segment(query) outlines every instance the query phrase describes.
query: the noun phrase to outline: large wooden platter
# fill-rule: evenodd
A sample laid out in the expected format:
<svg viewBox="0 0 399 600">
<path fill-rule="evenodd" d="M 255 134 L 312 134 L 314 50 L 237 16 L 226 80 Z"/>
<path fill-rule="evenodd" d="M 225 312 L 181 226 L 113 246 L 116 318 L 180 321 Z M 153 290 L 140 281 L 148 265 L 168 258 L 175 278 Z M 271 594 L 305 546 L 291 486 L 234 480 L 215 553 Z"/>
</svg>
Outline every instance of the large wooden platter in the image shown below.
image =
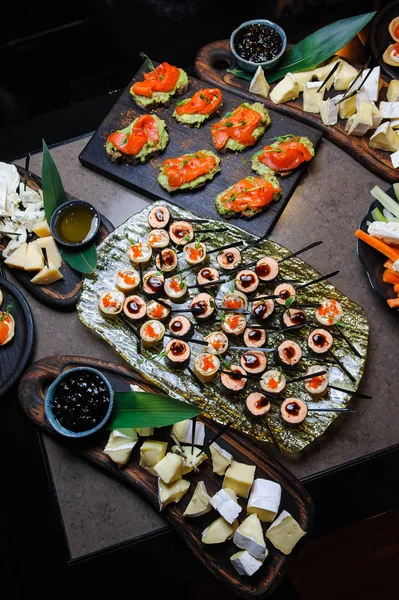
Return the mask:
<svg viewBox="0 0 399 600">
<path fill-rule="evenodd" d="M 274 104 L 270 99 L 260 99 L 268 109 L 272 109 L 282 115 L 291 117 L 304 124 L 311 125 L 323 133 L 323 136 L 337 145 L 366 167 L 377 175 L 391 182 L 398 181 L 398 171 L 393 168 L 390 158 L 390 152 L 381 151 L 371 148 L 368 143 L 371 132 L 361 137 L 347 135 L 345 131 L 346 120 L 339 120 L 335 126 L 328 126 L 324 125 L 319 115 L 302 111 L 302 93 L 298 99 L 279 105 Z M 249 92 L 249 81 L 240 79 L 229 73 L 226 69 L 236 67 L 234 58 L 230 51 L 229 40 L 218 40 L 203 47 L 198 54 L 195 61 L 195 70 L 199 78 L 211 85 L 217 86 L 226 90 L 233 91 L 247 101 L 254 101 L 261 98 Z M 386 93 L 389 81 L 382 77 L 383 87 L 380 92 L 379 100 L 386 100 Z M 325 97 L 333 94 L 329 92 Z M 359 65 L 354 65 L 359 69 Z M 270 84 L 272 89 L 274 84 Z"/>
<path fill-rule="evenodd" d="M 30 292 L 35 297 L 40 301 L 52 308 L 63 311 L 67 311 L 74 310 L 82 289 L 82 275 L 73 269 L 64 261 L 59 271 L 63 274 L 63 279 L 46 286 L 35 285 L 30 283 L 34 273 L 16 269 L 9 269 L 20 284 Z M 20 174 L 29 187 L 35 190 L 41 189 L 41 178 L 33 173 L 27 173 L 23 167 L 17 167 Z M 101 218 L 101 225 L 96 240 L 97 245 L 101 243 L 114 228 L 113 224 L 104 216 L 100 214 Z M 3 249 L 9 240 L 0 240 L 0 256 Z M 71 194 L 67 194 L 68 199 L 76 199 Z"/>
<path fill-rule="evenodd" d="M 83 441 L 68 440 L 56 434 L 45 418 L 44 405 L 45 391 L 48 386 L 61 372 L 77 366 L 88 366 L 99 369 L 108 377 L 115 391 L 129 391 L 129 384 L 139 385 L 146 391 L 159 391 L 156 387 L 142 379 L 140 375 L 125 367 L 92 358 L 69 356 L 54 356 L 39 360 L 25 374 L 19 384 L 19 399 L 25 414 L 48 434 L 57 435 L 57 439 L 92 462 L 123 481 L 145 497 L 158 510 L 157 479 L 138 466 L 139 443 L 135 446 L 131 459 L 126 467 L 119 469 L 102 451 L 107 441 L 108 433 L 104 431 Z M 179 504 L 171 504 L 164 509 L 163 514 L 170 524 L 180 535 L 203 564 L 212 574 L 241 598 L 249 598 L 271 593 L 277 586 L 291 559 L 283 554 L 268 543 L 269 555 L 260 570 L 251 578 L 238 576 L 228 558 L 237 550 L 232 541 L 221 544 L 208 546 L 201 543 L 201 531 L 218 516 L 214 511 L 198 518 L 184 519 L 183 514 L 198 481 L 203 480 L 211 496 L 221 487 L 222 478 L 212 472 L 210 459 L 201 465 L 199 474 L 191 473 L 185 477 L 192 482 L 190 488 Z M 292 473 L 243 436 L 230 430 L 221 437 L 218 443 L 232 454 L 237 461 L 256 465 L 256 477 L 270 479 L 279 483 L 283 487 L 281 507 L 289 511 L 308 534 L 312 528 L 313 514 L 313 503 L 307 491 Z M 210 439 L 220 427 L 205 418 L 206 440 Z M 163 432 L 170 442 L 169 428 L 156 429 L 156 438 L 160 439 Z M 294 550 L 293 555 L 303 543 L 302 540 Z M 151 590 L 151 580 L 148 584 Z"/>
<path fill-rule="evenodd" d="M 257 144 L 240 153 L 229 153 L 221 156 L 221 172 L 202 188 L 191 191 L 169 193 L 160 186 L 157 179 L 159 167 L 166 158 L 173 157 L 203 149 L 215 150 L 210 133 L 210 129 L 213 119 L 199 129 L 183 127 L 172 116 L 175 106 L 173 101 L 169 107 L 157 109 L 153 112 L 167 123 L 170 139 L 167 149 L 156 158 L 143 165 L 113 164 L 105 151 L 105 141 L 111 132 L 125 127 L 143 111 L 135 105 L 130 95 L 129 90 L 134 81 L 142 79 L 142 73 L 149 69 L 144 63 L 99 127 L 79 157 L 82 164 L 136 191 L 143 193 L 153 200 L 167 200 L 183 208 L 189 209 L 198 216 L 222 220 L 215 207 L 214 198 L 221 192 L 242 178 L 255 174 L 248 159 L 272 137 L 290 133 L 309 137 L 316 148 L 321 138 L 321 132 L 309 126 L 270 110 L 271 124 Z M 287 204 L 308 163 L 293 171 L 288 177 L 279 178 L 282 190 L 282 198 L 268 207 L 263 213 L 249 220 L 241 219 L 233 219 L 234 223 L 254 234 L 261 235 L 271 231 Z M 223 91 L 223 113 L 234 109 L 243 102 L 241 98 L 230 91 Z M 205 87 L 204 83 L 190 76 L 190 84 L 188 92 L 178 99 L 189 97 L 198 90 Z"/>
</svg>

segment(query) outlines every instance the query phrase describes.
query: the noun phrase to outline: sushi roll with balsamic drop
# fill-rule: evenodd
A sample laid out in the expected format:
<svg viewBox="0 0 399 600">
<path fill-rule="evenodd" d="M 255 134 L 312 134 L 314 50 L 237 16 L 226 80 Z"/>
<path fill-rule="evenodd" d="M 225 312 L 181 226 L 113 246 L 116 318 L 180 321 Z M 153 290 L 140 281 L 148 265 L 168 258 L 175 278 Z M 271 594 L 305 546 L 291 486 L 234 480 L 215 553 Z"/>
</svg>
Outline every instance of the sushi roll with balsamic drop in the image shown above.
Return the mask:
<svg viewBox="0 0 399 600">
<path fill-rule="evenodd" d="M 225 295 L 222 300 L 221 305 L 223 308 L 238 309 L 248 309 L 248 300 L 245 294 L 237 290 L 232 291 L 234 292 L 230 292 Z"/>
<path fill-rule="evenodd" d="M 245 331 L 247 322 L 245 314 L 237 313 L 227 313 L 222 321 L 221 326 L 224 332 L 228 334 L 235 335 L 240 335 Z"/>
<path fill-rule="evenodd" d="M 306 391 L 313 396 L 317 397 L 321 397 L 326 393 L 328 386 L 329 381 L 329 377 L 328 373 L 327 373 L 308 379 L 306 379 L 303 381 Z M 319 373 L 325 371 L 325 367 L 318 365 L 313 365 L 307 369 L 305 375 L 310 375 L 314 373 Z"/>
<path fill-rule="evenodd" d="M 143 346 L 149 348 L 155 346 L 161 342 L 164 336 L 165 332 L 165 327 L 161 321 L 157 320 L 148 320 L 141 326 L 140 331 L 140 336 L 142 340 Z"/>
<path fill-rule="evenodd" d="M 262 373 L 266 369 L 267 365 L 267 359 L 265 353 L 261 351 L 253 350 L 248 350 L 242 355 L 240 359 L 240 363 L 244 370 L 249 373 L 256 374 Z"/>
<path fill-rule="evenodd" d="M 170 212 L 168 208 L 164 206 L 159 205 L 152 208 L 149 214 L 148 219 L 149 225 L 154 229 L 163 228 L 167 227 L 171 217 Z"/>
<path fill-rule="evenodd" d="M 196 278 L 198 286 L 204 287 L 207 284 L 211 282 L 215 282 L 220 279 L 218 270 L 212 267 L 203 267 L 198 273 Z"/>
<path fill-rule="evenodd" d="M 251 348 L 264 347 L 266 343 L 267 339 L 266 331 L 260 327 L 247 327 L 244 332 L 244 338 L 243 336 L 244 343 L 247 347 Z"/>
<path fill-rule="evenodd" d="M 98 306 L 100 311 L 104 317 L 109 318 L 114 318 L 122 312 L 125 299 L 124 295 L 121 291 L 113 290 L 108 290 L 101 295 L 99 299 Z"/>
<path fill-rule="evenodd" d="M 246 373 L 242 367 L 238 365 L 231 365 L 230 371 L 221 372 L 221 385 L 223 390 L 227 393 L 232 394 L 236 394 L 242 391 L 245 387 L 247 382 Z"/>
<path fill-rule="evenodd" d="M 159 271 L 165 272 L 169 272 L 173 270 L 177 267 L 178 262 L 178 258 L 175 251 L 170 248 L 165 248 L 160 251 L 157 255 L 155 260 L 156 266 Z"/>
<path fill-rule="evenodd" d="M 209 353 L 200 353 L 196 358 L 194 364 L 194 371 L 198 378 L 204 383 L 212 381 L 215 377 L 220 367 L 220 362 L 217 356 L 213 354 Z"/>
<path fill-rule="evenodd" d="M 212 354 L 223 354 L 227 352 L 229 343 L 227 336 L 221 331 L 217 331 L 209 334 L 203 339 L 208 342 L 207 351 Z"/>
<path fill-rule="evenodd" d="M 296 292 L 293 286 L 289 284 L 285 283 L 284 283 L 277 286 L 274 291 L 274 295 L 278 296 L 280 297 L 276 298 L 276 302 L 281 305 L 285 305 L 286 302 L 289 298 L 294 297 L 295 299 Z"/>
<path fill-rule="evenodd" d="M 300 425 L 305 419 L 307 415 L 307 405 L 302 399 L 294 398 L 286 398 L 283 402 L 280 408 L 280 416 L 283 423 L 289 427 L 296 427 Z"/>
<path fill-rule="evenodd" d="M 277 369 L 270 369 L 263 374 L 260 383 L 261 389 L 268 393 L 277 395 L 283 392 L 286 386 L 286 378 L 283 372 Z"/>
<path fill-rule="evenodd" d="M 240 266 L 242 262 L 242 257 L 240 251 L 236 248 L 229 248 L 221 251 L 217 256 L 217 261 L 220 266 L 223 270 L 232 270 Z"/>
<path fill-rule="evenodd" d="M 116 280 L 116 286 L 118 290 L 126 294 L 133 292 L 140 284 L 140 277 L 139 272 L 135 269 L 125 269 L 118 272 Z"/>
<path fill-rule="evenodd" d="M 323 354 L 329 351 L 333 344 L 333 338 L 330 332 L 324 329 L 319 328 L 310 333 L 308 337 L 308 346 L 314 353 L 319 354 Z"/>
<path fill-rule="evenodd" d="M 286 340 L 280 344 L 277 349 L 279 361 L 283 364 L 289 366 L 293 366 L 297 364 L 301 360 L 302 356 L 302 351 L 299 345 L 294 341 L 290 340 Z"/>
<path fill-rule="evenodd" d="M 173 368 L 179 368 L 183 369 L 187 367 L 190 361 L 191 351 L 189 344 L 183 340 L 178 340 L 174 339 L 169 342 L 166 346 L 165 350 L 166 354 L 165 356 L 167 364 Z"/>
<path fill-rule="evenodd" d="M 146 309 L 147 315 L 149 319 L 163 320 L 167 319 L 170 314 L 171 308 L 166 308 L 168 307 L 164 305 L 170 303 L 166 300 L 163 300 L 161 304 L 154 299 L 151 299 L 148 303 Z"/>
<path fill-rule="evenodd" d="M 215 313 L 215 307 L 214 298 L 210 294 L 204 293 L 200 293 L 192 299 L 190 304 L 190 308 L 194 317 L 198 320 L 207 320 L 213 317 Z"/>
<path fill-rule="evenodd" d="M 289 327 L 301 325 L 305 325 L 307 321 L 306 313 L 303 309 L 295 308 L 290 308 L 285 311 L 282 316 L 283 324 L 285 327 Z"/>
<path fill-rule="evenodd" d="M 255 416 L 259 416 L 267 414 L 271 408 L 271 404 L 269 399 L 265 395 L 260 392 L 251 392 L 246 399 L 246 406 L 249 411 Z"/>
<path fill-rule="evenodd" d="M 258 287 L 259 283 L 259 279 L 255 272 L 249 269 L 245 269 L 238 272 L 235 280 L 235 284 L 238 290 L 246 294 L 251 294 L 255 292 Z"/>
<path fill-rule="evenodd" d="M 191 242 L 194 238 L 194 230 L 191 224 L 185 221 L 175 221 L 170 225 L 169 230 L 170 239 L 177 245 L 183 246 Z"/>
<path fill-rule="evenodd" d="M 175 300 L 183 298 L 186 294 L 188 290 L 187 282 L 182 275 L 176 275 L 167 278 L 164 282 L 164 289 L 165 293 L 170 299 Z"/>
<path fill-rule="evenodd" d="M 323 327 L 328 326 L 332 326 L 336 324 L 341 320 L 343 313 L 343 309 L 341 305 L 337 300 L 333 299 L 324 299 L 320 304 L 320 305 L 315 311 L 315 318 Z"/>
<path fill-rule="evenodd" d="M 147 295 L 154 296 L 160 295 L 163 291 L 164 287 L 164 276 L 156 271 L 150 271 L 145 273 L 143 277 L 143 290 Z"/>
<path fill-rule="evenodd" d="M 252 305 L 252 312 L 255 318 L 261 321 L 264 321 L 270 318 L 276 308 L 272 299 L 268 299 L 258 300 L 254 299 Z"/>
<path fill-rule="evenodd" d="M 136 322 L 146 317 L 146 305 L 144 300 L 140 296 L 134 295 L 130 295 L 125 299 L 123 307 L 123 311 L 126 316 L 131 320 Z"/>
<path fill-rule="evenodd" d="M 168 232 L 162 229 L 155 229 L 148 233 L 147 240 L 148 242 L 153 249 L 162 249 L 167 247 L 170 241 Z"/>
<path fill-rule="evenodd" d="M 149 243 L 140 241 L 131 245 L 128 250 L 128 257 L 134 267 L 140 264 L 143 266 L 147 264 L 150 260 L 152 256 L 152 249 Z"/>
<path fill-rule="evenodd" d="M 179 315 L 174 317 L 173 317 L 169 323 L 169 328 L 171 332 L 175 335 L 185 337 L 191 337 L 194 332 L 194 327 L 192 322 L 188 318 L 183 315 Z"/>
<path fill-rule="evenodd" d="M 277 276 L 279 272 L 279 267 L 277 261 L 270 257 L 266 256 L 258 260 L 255 267 L 255 271 L 260 281 L 265 282 L 274 280 Z"/>
<path fill-rule="evenodd" d="M 192 266 L 197 265 L 204 263 L 207 258 L 207 249 L 205 243 L 201 242 L 193 242 L 185 245 L 183 251 L 184 257 L 188 265 Z"/>
</svg>

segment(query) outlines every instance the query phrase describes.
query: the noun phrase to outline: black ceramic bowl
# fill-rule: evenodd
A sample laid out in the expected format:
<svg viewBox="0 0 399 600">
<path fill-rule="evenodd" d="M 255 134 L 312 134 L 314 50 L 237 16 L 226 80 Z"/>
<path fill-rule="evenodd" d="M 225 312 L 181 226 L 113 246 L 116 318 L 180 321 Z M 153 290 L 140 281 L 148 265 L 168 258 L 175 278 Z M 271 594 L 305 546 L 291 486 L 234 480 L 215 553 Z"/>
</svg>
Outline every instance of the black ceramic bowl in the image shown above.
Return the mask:
<svg viewBox="0 0 399 600">
<path fill-rule="evenodd" d="M 99 230 L 101 219 L 99 213 L 95 207 L 87 201 L 76 199 L 63 203 L 53 213 L 50 222 L 50 230 L 55 240 L 61 245 L 73 249 L 78 249 L 85 246 L 94 240 Z M 59 235 L 57 228 L 57 224 L 61 217 L 63 212 L 75 206 L 78 207 L 85 207 L 90 210 L 93 216 L 93 221 L 91 229 L 86 237 L 84 241 L 74 242 L 69 242 Z"/>
</svg>

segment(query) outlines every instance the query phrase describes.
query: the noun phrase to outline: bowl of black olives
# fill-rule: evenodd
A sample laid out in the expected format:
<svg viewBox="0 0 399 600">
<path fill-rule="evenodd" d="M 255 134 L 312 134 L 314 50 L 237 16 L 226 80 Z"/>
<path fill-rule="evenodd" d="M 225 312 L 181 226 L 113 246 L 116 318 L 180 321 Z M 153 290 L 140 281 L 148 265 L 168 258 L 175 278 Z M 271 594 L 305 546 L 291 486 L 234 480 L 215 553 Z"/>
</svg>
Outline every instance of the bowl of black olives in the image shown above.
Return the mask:
<svg viewBox="0 0 399 600">
<path fill-rule="evenodd" d="M 286 35 L 283 29 L 277 24 L 265 19 L 254 19 L 243 23 L 232 32 L 230 39 L 230 49 L 236 61 L 241 68 L 254 73 L 260 65 L 265 70 L 269 70 L 277 64 L 285 51 L 287 43 Z"/>
</svg>

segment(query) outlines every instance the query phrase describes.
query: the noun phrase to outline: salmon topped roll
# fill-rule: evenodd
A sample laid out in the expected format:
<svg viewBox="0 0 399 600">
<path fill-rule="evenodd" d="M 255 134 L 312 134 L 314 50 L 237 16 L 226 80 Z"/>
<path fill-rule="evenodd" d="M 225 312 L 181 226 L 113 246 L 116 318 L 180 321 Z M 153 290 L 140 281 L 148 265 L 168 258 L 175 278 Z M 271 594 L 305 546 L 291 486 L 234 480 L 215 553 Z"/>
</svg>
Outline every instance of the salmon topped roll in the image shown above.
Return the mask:
<svg viewBox="0 0 399 600">
<path fill-rule="evenodd" d="M 246 103 L 241 104 L 232 112 L 228 113 L 219 121 L 210 127 L 214 146 L 221 152 L 226 152 L 228 149 L 234 151 L 241 151 L 250 146 L 254 145 L 258 139 L 262 136 L 267 126 L 270 125 L 271 121 L 268 111 L 263 104 L 258 101 L 252 104 Z"/>
<path fill-rule="evenodd" d="M 174 158 L 169 158 L 165 160 L 160 168 L 160 172 L 158 176 L 158 180 L 161 186 L 169 192 L 191 189 L 195 189 L 204 185 L 216 175 L 220 170 L 220 158 L 215 155 L 212 151 L 206 150 L 201 150 L 194 153 L 187 154 Z"/>
<path fill-rule="evenodd" d="M 191 127 L 199 127 L 211 117 L 211 116 L 220 111 L 222 104 L 222 94 L 220 90 L 216 88 L 209 88 L 205 89 L 202 89 L 197 92 L 191 97 L 178 102 L 172 116 L 181 124 Z"/>
<path fill-rule="evenodd" d="M 138 117 L 131 122 L 128 126 L 123 129 L 112 132 L 108 137 L 105 147 L 107 153 L 113 162 L 118 161 L 125 161 L 132 164 L 145 163 L 165 149 L 169 141 L 169 136 L 167 130 L 165 121 L 154 115 L 145 114 Z"/>
<path fill-rule="evenodd" d="M 151 60 L 145 54 L 141 54 L 142 58 L 146 58 L 149 71 L 143 74 L 144 80 L 135 82 L 130 89 L 130 94 L 137 105 L 143 108 L 154 108 L 158 106 L 167 106 L 175 95 L 181 95 L 187 90 L 189 82 L 188 77 L 185 71 L 175 66 L 170 65 L 168 62 L 164 62 L 155 67 Z"/>
</svg>

